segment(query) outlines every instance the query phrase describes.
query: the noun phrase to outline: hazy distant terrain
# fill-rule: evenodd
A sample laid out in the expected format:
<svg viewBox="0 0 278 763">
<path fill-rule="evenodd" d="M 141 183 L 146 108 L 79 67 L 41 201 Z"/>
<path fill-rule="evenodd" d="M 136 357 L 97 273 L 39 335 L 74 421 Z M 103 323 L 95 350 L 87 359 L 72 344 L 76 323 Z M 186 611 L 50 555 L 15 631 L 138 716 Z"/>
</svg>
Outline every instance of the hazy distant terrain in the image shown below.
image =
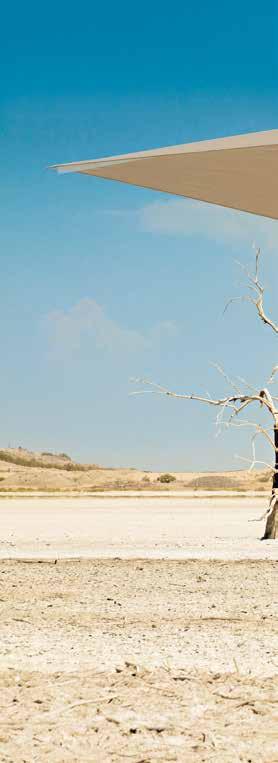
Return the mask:
<svg viewBox="0 0 278 763">
<path fill-rule="evenodd" d="M 94 464 L 80 464 L 71 459 L 67 454 L 53 454 L 49 452 L 32 452 L 22 448 L 0 449 L 0 493 L 16 490 L 57 491 L 82 491 L 131 489 L 142 490 L 162 490 L 169 489 L 177 491 L 186 489 L 191 490 L 234 490 L 238 491 L 254 490 L 262 492 L 269 490 L 271 483 L 271 475 L 269 470 L 248 472 L 243 470 L 227 472 L 194 473 L 190 472 L 172 472 L 170 476 L 174 478 L 170 483 L 160 481 L 163 473 L 144 471 L 133 468 L 107 468 Z"/>
</svg>

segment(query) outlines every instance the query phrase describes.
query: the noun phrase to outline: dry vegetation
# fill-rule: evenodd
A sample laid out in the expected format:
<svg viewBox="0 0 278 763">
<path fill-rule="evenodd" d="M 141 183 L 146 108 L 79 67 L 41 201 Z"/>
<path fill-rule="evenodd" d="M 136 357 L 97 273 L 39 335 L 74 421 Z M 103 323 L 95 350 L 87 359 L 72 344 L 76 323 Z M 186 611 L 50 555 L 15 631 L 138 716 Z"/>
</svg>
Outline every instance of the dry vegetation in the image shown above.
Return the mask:
<svg viewBox="0 0 278 763">
<path fill-rule="evenodd" d="M 95 465 L 82 465 L 72 461 L 72 460 L 68 455 L 63 453 L 59 454 L 55 454 L 48 452 L 34 453 L 20 447 L 19 448 L 13 449 L 9 448 L 0 450 L 0 460 L 17 466 L 41 468 L 46 469 L 54 469 L 69 471 L 87 471 L 93 468 L 99 468 Z"/>
<path fill-rule="evenodd" d="M 19 491 L 80 491 L 109 490 L 170 490 L 178 491 L 183 489 L 194 490 L 238 490 L 243 491 L 252 490 L 269 492 L 271 488 L 271 474 L 269 470 L 249 472 L 245 470 L 222 473 L 200 473 L 182 472 L 163 475 L 157 472 L 145 472 L 140 470 L 129 468 L 124 469 L 106 468 L 93 464 L 79 464 L 69 458 L 66 454 L 36 453 L 20 448 L 10 448 L 0 450 L 0 492 Z"/>
</svg>

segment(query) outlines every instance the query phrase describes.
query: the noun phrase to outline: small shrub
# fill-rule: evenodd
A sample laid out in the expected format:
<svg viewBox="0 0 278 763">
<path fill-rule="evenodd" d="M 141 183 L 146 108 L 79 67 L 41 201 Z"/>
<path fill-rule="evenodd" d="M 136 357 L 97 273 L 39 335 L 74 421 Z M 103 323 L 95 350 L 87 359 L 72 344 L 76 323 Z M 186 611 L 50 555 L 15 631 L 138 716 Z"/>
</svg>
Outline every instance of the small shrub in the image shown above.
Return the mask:
<svg viewBox="0 0 278 763">
<path fill-rule="evenodd" d="M 271 473 L 269 472 L 267 473 L 265 473 L 258 478 L 258 481 L 262 483 L 266 483 L 270 481 L 271 477 Z"/>
<path fill-rule="evenodd" d="M 47 457 L 64 459 L 65 460 L 69 461 L 73 460 L 70 458 L 70 456 L 63 452 L 57 454 L 50 452 L 45 451 L 41 453 L 42 456 Z"/>
<path fill-rule="evenodd" d="M 212 474 L 210 475 L 206 475 L 200 476 L 195 478 L 187 484 L 187 489 L 216 491 L 218 490 L 245 491 L 246 487 L 244 483 L 239 481 L 235 478 L 231 478 L 224 474 L 222 475 L 216 475 Z"/>
<path fill-rule="evenodd" d="M 170 483 L 176 481 L 176 477 L 168 473 L 166 473 L 161 475 L 156 479 L 161 483 Z"/>
<path fill-rule="evenodd" d="M 88 471 L 92 468 L 89 464 L 88 466 L 70 462 L 65 464 L 55 464 L 47 463 L 42 460 L 35 458 L 29 458 L 22 456 L 16 456 L 12 454 L 9 454 L 4 451 L 0 450 L 0 460 L 6 462 L 21 466 L 32 467 L 36 467 L 46 469 L 53 469 L 70 471 L 83 472 Z"/>
</svg>

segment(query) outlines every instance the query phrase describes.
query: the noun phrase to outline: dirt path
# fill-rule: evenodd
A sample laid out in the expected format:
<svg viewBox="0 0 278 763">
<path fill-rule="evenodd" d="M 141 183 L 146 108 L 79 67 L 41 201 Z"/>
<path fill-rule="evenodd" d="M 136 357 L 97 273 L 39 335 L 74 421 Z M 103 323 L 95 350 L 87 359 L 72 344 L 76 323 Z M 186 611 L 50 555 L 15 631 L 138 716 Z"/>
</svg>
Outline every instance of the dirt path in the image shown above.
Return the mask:
<svg viewBox="0 0 278 763">
<path fill-rule="evenodd" d="M 0 563 L 1 711 L 0 738 L 0 760 L 12 763 L 48 762 L 55 763 L 106 763 L 130 760 L 138 763 L 160 761 L 235 763 L 273 763 L 278 760 L 278 681 L 277 676 L 278 654 L 277 564 L 273 561 L 228 561 L 108 560 L 45 563 L 5 561 Z"/>
</svg>

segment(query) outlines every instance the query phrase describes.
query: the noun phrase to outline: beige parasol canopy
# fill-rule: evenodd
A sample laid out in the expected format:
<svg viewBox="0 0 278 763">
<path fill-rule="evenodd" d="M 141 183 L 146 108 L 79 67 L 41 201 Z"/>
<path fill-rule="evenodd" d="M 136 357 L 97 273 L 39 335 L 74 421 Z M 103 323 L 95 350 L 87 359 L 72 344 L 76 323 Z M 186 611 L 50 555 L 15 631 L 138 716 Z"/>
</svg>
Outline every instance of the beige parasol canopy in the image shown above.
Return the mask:
<svg viewBox="0 0 278 763">
<path fill-rule="evenodd" d="M 272 218 L 278 219 L 278 129 L 262 132 L 192 143 L 93 160 L 56 165 L 52 168 L 61 173 L 74 172 L 96 176 L 191 198 Z"/>
</svg>

